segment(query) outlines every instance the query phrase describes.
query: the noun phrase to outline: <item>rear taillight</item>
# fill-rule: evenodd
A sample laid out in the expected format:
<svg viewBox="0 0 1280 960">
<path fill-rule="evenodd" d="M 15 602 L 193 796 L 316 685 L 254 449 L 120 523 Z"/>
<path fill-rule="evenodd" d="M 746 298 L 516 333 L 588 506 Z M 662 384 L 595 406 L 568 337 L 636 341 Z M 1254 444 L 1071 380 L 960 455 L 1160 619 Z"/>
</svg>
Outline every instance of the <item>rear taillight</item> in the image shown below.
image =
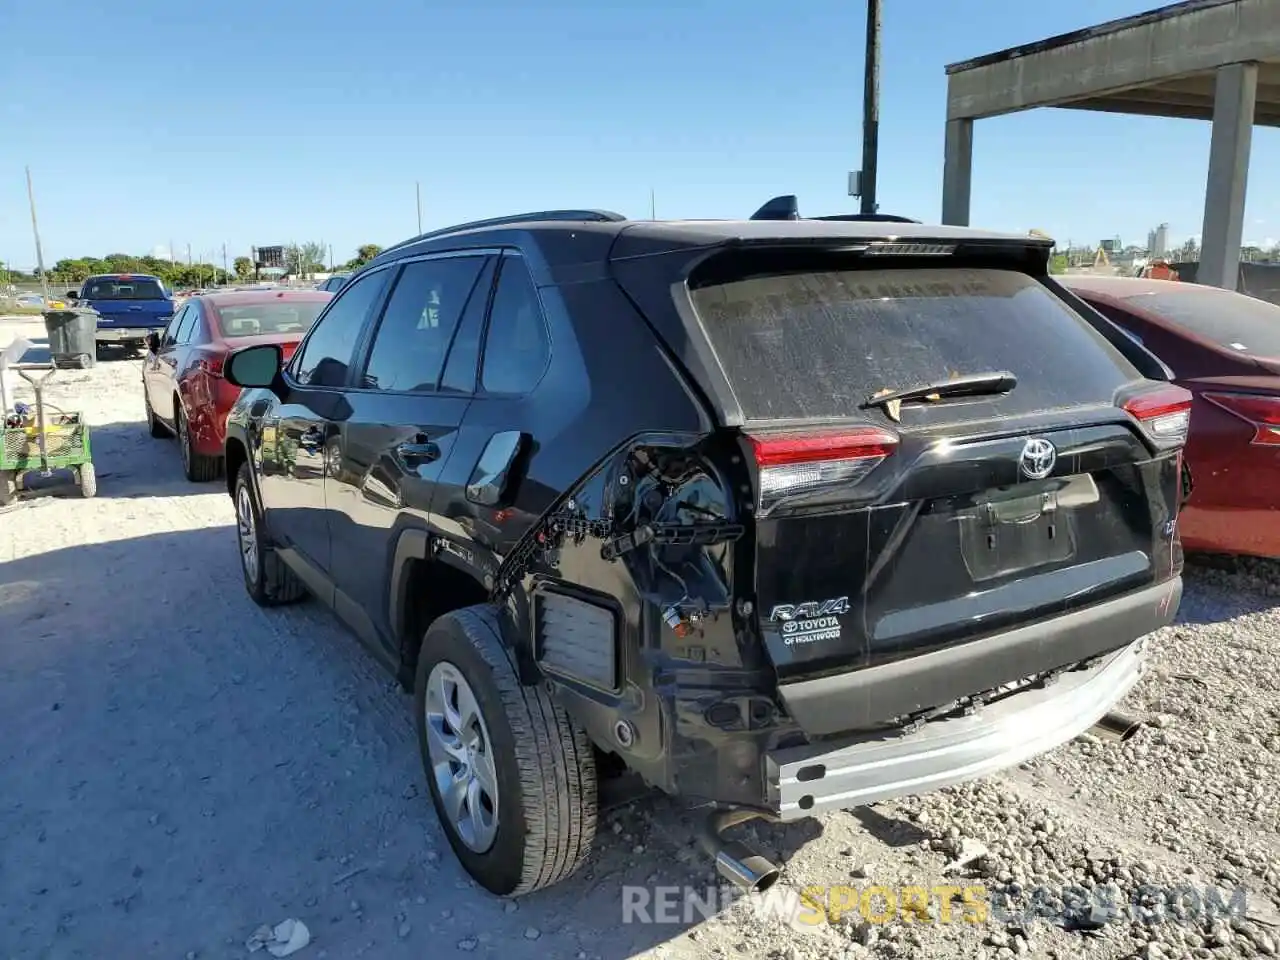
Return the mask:
<svg viewBox="0 0 1280 960">
<path fill-rule="evenodd" d="M 1138 421 L 1143 430 L 1152 441 L 1163 448 L 1174 448 L 1185 444 L 1189 430 L 1192 400 L 1191 392 L 1172 384 L 1166 384 L 1133 396 L 1123 404 L 1123 408 Z"/>
<path fill-rule="evenodd" d="M 748 440 L 753 450 L 759 477 L 759 511 L 762 516 L 782 501 L 858 482 L 895 451 L 898 443 L 897 434 L 878 427 L 859 427 L 835 431 L 749 435 Z"/>
<path fill-rule="evenodd" d="M 1280 398 L 1271 396 L 1217 393 L 1206 393 L 1202 395 L 1204 399 L 1250 424 L 1255 430 L 1255 434 L 1251 442 L 1260 445 L 1280 445 Z"/>
</svg>

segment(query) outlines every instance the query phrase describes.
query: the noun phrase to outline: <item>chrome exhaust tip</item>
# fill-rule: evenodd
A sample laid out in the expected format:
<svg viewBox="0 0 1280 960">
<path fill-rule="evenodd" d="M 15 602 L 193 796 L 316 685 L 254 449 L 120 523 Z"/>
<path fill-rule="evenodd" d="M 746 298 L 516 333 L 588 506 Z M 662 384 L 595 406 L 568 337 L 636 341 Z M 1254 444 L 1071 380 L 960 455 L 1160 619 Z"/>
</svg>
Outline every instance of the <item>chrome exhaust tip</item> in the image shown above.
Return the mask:
<svg viewBox="0 0 1280 960">
<path fill-rule="evenodd" d="M 1114 711 L 1104 715 L 1091 729 L 1092 733 L 1103 738 L 1116 742 L 1124 742 L 1130 739 L 1146 723 L 1146 719 Z"/>
<path fill-rule="evenodd" d="M 763 892 L 773 886 L 780 878 L 780 869 L 764 857 L 754 853 L 747 845 L 735 841 L 725 842 L 715 857 L 715 864 L 718 875 L 741 890 L 751 893 Z"/>
<path fill-rule="evenodd" d="M 739 889 L 749 892 L 762 892 L 773 886 L 781 877 L 781 869 L 767 859 L 757 854 L 744 843 L 725 839 L 722 835 L 724 831 L 734 826 L 756 818 L 768 818 L 767 814 L 750 810 L 716 810 L 709 815 L 699 834 L 699 842 L 712 857 L 718 874 Z"/>
</svg>

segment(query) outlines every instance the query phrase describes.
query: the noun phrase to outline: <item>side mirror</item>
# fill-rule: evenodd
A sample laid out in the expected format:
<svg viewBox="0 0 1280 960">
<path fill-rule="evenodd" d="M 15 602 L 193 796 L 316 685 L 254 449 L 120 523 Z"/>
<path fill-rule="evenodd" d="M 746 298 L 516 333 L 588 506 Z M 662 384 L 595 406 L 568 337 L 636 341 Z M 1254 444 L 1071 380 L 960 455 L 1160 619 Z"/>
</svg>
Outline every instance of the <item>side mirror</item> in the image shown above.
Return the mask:
<svg viewBox="0 0 1280 960">
<path fill-rule="evenodd" d="M 224 367 L 224 378 L 233 385 L 244 388 L 267 388 L 273 385 L 280 374 L 283 364 L 283 350 L 278 344 L 261 344 L 240 349 L 231 354 Z"/>
<path fill-rule="evenodd" d="M 79 291 L 71 290 L 66 292 L 66 299 L 74 301 L 79 299 Z"/>
<path fill-rule="evenodd" d="M 147 339 L 146 341 L 148 349 L 151 353 L 158 353 L 160 346 L 160 334 L 156 332 L 152 332 L 147 335 Z"/>
</svg>

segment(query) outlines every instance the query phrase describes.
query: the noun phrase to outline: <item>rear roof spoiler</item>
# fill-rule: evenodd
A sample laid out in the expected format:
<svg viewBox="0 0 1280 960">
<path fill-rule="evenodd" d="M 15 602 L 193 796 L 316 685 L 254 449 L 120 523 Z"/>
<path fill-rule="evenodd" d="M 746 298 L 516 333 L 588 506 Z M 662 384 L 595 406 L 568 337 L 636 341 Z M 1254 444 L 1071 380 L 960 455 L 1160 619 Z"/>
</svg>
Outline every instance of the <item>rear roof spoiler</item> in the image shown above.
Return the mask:
<svg viewBox="0 0 1280 960">
<path fill-rule="evenodd" d="M 803 220 L 799 212 L 798 199 L 795 195 L 781 195 L 771 199 L 761 206 L 749 219 L 754 220 Z M 898 215 L 874 213 L 872 214 L 849 214 L 824 216 L 806 219 L 836 221 L 887 222 L 920 223 L 920 221 Z"/>
</svg>

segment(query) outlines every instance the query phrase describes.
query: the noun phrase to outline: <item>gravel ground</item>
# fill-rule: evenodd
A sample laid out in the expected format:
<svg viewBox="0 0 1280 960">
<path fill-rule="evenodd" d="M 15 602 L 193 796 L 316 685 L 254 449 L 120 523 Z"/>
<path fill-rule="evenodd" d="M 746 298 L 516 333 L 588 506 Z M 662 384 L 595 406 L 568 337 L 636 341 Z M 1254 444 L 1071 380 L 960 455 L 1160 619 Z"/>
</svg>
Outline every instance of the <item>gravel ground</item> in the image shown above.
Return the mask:
<svg viewBox="0 0 1280 960">
<path fill-rule="evenodd" d="M 595 856 L 582 874 L 558 888 L 508 904 L 473 886 L 454 862 L 431 811 L 416 753 L 407 698 L 324 609 L 314 603 L 266 613 L 245 598 L 237 567 L 230 501 L 220 487 L 186 484 L 172 443 L 146 436 L 137 360 L 57 374 L 49 400 L 88 413 L 96 428 L 99 499 L 45 495 L 0 512 L 0 957 L 239 958 L 256 928 L 295 916 L 309 926 L 313 940 L 296 957 L 500 956 L 505 958 L 762 957 L 801 960 L 874 957 L 1231 957 L 1275 954 L 1280 943 L 1280 687 L 1276 566 L 1190 567 L 1179 623 L 1155 636 L 1155 669 L 1125 707 L 1155 720 L 1124 743 L 1087 736 L 1008 774 L 951 790 L 781 828 L 742 827 L 765 854 L 786 859 L 785 884 L 767 912 L 740 900 L 709 921 L 675 910 L 671 923 L 623 923 L 624 886 L 710 888 L 715 879 L 693 842 L 694 816 L 665 799 L 645 800 L 607 813 Z M 855 910 L 821 925 L 776 914 L 803 887 L 985 885 L 992 906 L 983 922 L 967 922 L 945 894 L 886 923 L 869 923 Z M 1246 891 L 1234 914 L 1211 918 L 1188 896 L 1207 888 Z M 1154 922 L 1131 904 L 1157 902 L 1155 885 L 1182 890 L 1179 912 L 1165 906 Z M 20 330 L 35 340 L 37 324 L 0 320 L 0 345 Z"/>
</svg>

